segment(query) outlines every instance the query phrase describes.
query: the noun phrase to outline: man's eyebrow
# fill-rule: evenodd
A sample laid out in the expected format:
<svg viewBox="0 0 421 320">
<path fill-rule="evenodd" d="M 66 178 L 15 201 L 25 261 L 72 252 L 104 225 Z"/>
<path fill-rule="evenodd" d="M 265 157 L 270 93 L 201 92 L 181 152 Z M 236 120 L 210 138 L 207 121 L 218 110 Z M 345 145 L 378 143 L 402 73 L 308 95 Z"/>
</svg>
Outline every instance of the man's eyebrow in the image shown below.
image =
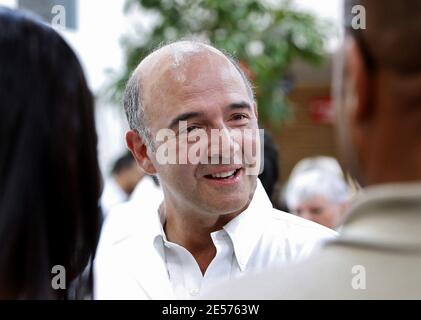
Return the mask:
<svg viewBox="0 0 421 320">
<path fill-rule="evenodd" d="M 169 126 L 169 128 L 172 128 L 180 122 L 178 121 L 185 121 L 192 118 L 196 117 L 203 116 L 203 113 L 201 112 L 185 112 L 187 113 L 183 113 L 175 117 L 171 122 Z"/>
<path fill-rule="evenodd" d="M 205 114 L 202 112 L 187 112 L 179 115 L 174 118 L 170 123 L 169 127 L 170 129 L 177 125 L 180 121 L 186 121 L 192 118 L 197 117 L 203 116 Z M 252 109 L 252 108 L 250 104 L 244 101 L 240 102 L 238 102 L 229 104 L 227 107 L 230 110 L 242 109 L 246 109 L 250 111 L 251 113 Z"/>
<path fill-rule="evenodd" d="M 227 108 L 230 110 L 243 109 L 249 109 L 247 110 L 251 112 L 252 110 L 252 108 L 250 104 L 244 101 L 243 102 L 239 102 L 230 104 Z"/>
</svg>

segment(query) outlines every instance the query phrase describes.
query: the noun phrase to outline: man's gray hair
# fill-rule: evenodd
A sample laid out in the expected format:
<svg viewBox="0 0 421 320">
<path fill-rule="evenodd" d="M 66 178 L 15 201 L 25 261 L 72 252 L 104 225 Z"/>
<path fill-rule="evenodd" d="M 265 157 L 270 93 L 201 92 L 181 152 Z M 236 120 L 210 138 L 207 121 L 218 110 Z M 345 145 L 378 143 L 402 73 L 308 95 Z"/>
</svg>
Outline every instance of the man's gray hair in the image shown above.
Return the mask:
<svg viewBox="0 0 421 320">
<path fill-rule="evenodd" d="M 147 118 L 144 111 L 144 107 L 142 104 L 141 79 L 139 73 L 135 69 L 128 81 L 124 92 L 123 101 L 124 108 L 130 129 L 137 131 L 140 136 L 148 147 L 155 152 L 155 148 L 151 132 L 147 124 Z M 249 98 L 254 102 L 255 100 L 253 86 L 234 57 L 225 52 L 221 51 L 224 56 L 232 63 L 243 79 Z M 208 45 L 198 41 L 190 41 L 189 42 L 194 45 Z M 173 45 L 186 40 L 184 40 L 171 43 L 166 45 Z M 164 46 L 160 46 L 151 52 L 153 53 Z"/>
<path fill-rule="evenodd" d="M 130 129 L 135 130 L 149 147 L 154 151 L 154 146 L 152 137 L 149 129 L 146 123 L 146 119 L 141 99 L 141 86 L 139 73 L 135 70 L 132 74 L 128 81 L 124 92 L 123 103 L 126 115 L 129 125 Z"/>
</svg>

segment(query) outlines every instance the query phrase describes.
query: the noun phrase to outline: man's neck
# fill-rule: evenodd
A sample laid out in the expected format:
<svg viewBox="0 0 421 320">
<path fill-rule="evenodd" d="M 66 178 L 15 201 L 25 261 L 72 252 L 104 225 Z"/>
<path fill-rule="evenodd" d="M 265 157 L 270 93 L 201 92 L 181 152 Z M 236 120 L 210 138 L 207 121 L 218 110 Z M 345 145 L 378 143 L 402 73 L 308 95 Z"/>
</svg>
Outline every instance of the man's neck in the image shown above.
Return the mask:
<svg viewBox="0 0 421 320">
<path fill-rule="evenodd" d="M 183 247 L 192 254 L 199 266 L 203 275 L 216 254 L 216 249 L 211 237 L 211 233 L 219 230 L 244 210 L 224 215 L 215 216 L 194 212 L 184 212 L 181 214 L 174 212 L 170 209 L 165 209 L 163 205 L 160 209 L 165 211 L 166 221 L 164 225 L 164 230 L 168 240 Z"/>
<path fill-rule="evenodd" d="M 366 184 L 368 185 L 390 183 L 399 183 L 421 181 L 421 149 L 418 145 L 415 137 L 420 134 L 415 134 L 403 136 L 399 141 L 392 136 L 388 137 L 385 133 L 383 138 L 379 136 L 378 141 L 372 148 L 372 155 L 367 163 L 367 167 L 365 169 Z"/>
</svg>

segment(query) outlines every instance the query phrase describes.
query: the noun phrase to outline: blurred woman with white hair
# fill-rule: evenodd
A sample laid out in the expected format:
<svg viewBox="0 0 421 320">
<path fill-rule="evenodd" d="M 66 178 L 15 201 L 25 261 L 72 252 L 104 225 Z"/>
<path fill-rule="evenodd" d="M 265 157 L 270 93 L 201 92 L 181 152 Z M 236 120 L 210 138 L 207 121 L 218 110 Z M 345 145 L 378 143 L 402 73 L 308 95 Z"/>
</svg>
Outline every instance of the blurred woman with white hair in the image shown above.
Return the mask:
<svg viewBox="0 0 421 320">
<path fill-rule="evenodd" d="M 285 189 L 284 195 L 285 201 L 291 213 L 333 229 L 337 229 L 340 225 L 345 210 L 346 210 L 350 194 L 348 186 L 344 178 L 341 168 L 334 158 L 326 157 L 316 157 L 301 160 L 294 168 Z"/>
</svg>

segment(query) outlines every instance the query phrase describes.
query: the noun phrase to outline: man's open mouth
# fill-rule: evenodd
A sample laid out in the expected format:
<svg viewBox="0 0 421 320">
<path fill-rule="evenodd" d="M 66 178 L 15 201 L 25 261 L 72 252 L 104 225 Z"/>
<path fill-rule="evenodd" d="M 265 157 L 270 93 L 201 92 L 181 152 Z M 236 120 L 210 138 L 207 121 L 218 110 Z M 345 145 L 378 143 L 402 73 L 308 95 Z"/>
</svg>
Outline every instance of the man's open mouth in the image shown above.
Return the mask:
<svg viewBox="0 0 421 320">
<path fill-rule="evenodd" d="M 241 168 L 237 169 L 219 173 L 212 174 L 206 175 L 205 174 L 205 178 L 210 179 L 222 180 L 226 180 L 235 178 L 238 174 L 240 172 Z"/>
</svg>

